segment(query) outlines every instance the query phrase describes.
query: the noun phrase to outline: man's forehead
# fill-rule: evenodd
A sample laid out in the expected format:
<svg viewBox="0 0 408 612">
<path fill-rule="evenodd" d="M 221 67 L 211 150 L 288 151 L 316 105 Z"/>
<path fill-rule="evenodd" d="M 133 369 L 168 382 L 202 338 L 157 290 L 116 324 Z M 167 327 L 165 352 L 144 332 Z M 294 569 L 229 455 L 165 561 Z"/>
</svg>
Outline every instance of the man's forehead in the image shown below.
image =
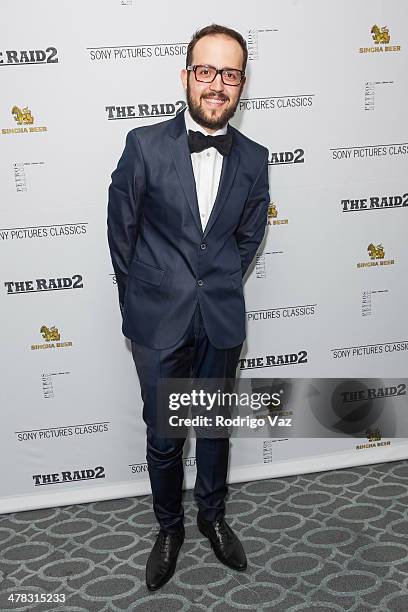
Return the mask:
<svg viewBox="0 0 408 612">
<path fill-rule="evenodd" d="M 232 67 L 231 62 L 235 64 L 238 62 L 242 63 L 243 59 L 243 51 L 238 41 L 228 36 L 220 34 L 208 35 L 198 40 L 193 50 L 194 63 L 206 63 L 210 64 L 215 62 L 219 65 Z"/>
</svg>

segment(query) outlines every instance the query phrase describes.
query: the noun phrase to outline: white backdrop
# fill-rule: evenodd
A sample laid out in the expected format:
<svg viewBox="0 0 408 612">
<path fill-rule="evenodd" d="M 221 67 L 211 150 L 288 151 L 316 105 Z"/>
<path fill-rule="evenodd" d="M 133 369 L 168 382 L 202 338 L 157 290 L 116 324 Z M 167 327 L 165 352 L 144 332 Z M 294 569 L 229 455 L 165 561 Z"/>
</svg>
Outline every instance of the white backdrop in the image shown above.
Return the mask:
<svg viewBox="0 0 408 612">
<path fill-rule="evenodd" d="M 168 118 L 185 106 L 179 75 L 192 31 L 213 21 L 241 30 L 249 44 L 248 82 L 233 124 L 270 150 L 270 224 L 245 286 L 248 337 L 241 356 L 240 377 L 323 377 L 358 378 L 396 379 L 407 375 L 407 252 L 408 186 L 406 180 L 408 144 L 407 114 L 403 104 L 408 94 L 406 33 L 408 18 L 403 0 L 337 0 L 288 0 L 240 4 L 228 0 L 211 10 L 183 1 L 176 4 L 161 0 L 143 5 L 135 0 L 90 0 L 81 3 L 22 0 L 19 4 L 3 2 L 3 22 L 8 25 L 0 43 L 1 251 L 1 471 L 0 512 L 5 512 L 141 494 L 150 491 L 145 455 L 145 434 L 138 381 L 128 342 L 121 334 L 121 319 L 106 237 L 107 189 L 129 129 Z M 257 439 L 232 440 L 230 482 L 406 458 L 408 446 L 404 439 Z M 194 442 L 185 449 L 186 486 L 193 486 L 195 476 Z M 276 370 L 269 366 L 268 356 L 297 354 L 296 362 Z"/>
</svg>

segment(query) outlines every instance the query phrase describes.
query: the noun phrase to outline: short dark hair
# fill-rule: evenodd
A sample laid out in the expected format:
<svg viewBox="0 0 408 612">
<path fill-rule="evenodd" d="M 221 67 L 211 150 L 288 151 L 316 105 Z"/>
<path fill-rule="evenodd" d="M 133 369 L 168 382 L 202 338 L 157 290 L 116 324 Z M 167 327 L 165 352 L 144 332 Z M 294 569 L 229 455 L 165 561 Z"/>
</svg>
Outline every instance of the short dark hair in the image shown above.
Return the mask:
<svg viewBox="0 0 408 612">
<path fill-rule="evenodd" d="M 186 67 L 191 65 L 194 47 L 199 40 L 205 36 L 212 35 L 225 35 L 237 41 L 241 46 L 243 53 L 243 69 L 245 72 L 248 56 L 248 52 L 246 42 L 242 35 L 238 32 L 230 28 L 216 24 L 212 24 L 198 30 L 194 33 L 189 44 L 188 43 L 186 58 Z"/>
</svg>

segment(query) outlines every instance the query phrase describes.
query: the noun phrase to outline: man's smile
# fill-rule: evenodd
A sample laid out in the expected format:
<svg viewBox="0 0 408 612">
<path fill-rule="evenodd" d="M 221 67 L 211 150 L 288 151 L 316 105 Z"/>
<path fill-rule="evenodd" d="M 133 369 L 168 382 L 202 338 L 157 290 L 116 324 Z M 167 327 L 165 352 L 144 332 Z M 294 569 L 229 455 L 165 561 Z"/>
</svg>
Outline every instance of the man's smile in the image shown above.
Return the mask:
<svg viewBox="0 0 408 612">
<path fill-rule="evenodd" d="M 203 99 L 207 105 L 211 108 L 219 108 L 226 104 L 228 101 L 228 99 L 224 97 L 216 96 L 205 96 L 207 97 L 203 97 Z"/>
</svg>

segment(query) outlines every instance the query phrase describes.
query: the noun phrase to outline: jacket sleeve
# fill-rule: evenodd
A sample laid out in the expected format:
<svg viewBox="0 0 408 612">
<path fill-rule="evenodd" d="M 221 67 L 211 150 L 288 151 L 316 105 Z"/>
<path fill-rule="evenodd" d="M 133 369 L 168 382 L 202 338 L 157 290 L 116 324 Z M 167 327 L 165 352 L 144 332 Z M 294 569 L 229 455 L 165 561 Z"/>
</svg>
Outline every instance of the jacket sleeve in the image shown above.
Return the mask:
<svg viewBox="0 0 408 612">
<path fill-rule="evenodd" d="M 127 136 L 124 150 L 116 168 L 112 174 L 108 194 L 107 233 L 110 252 L 113 268 L 116 276 L 120 308 L 123 315 L 123 308 L 128 276 L 128 272 L 136 243 L 139 229 L 145 186 L 145 167 L 139 141 L 135 133 L 131 131 Z"/>
<path fill-rule="evenodd" d="M 242 271 L 243 278 L 263 238 L 267 221 L 267 213 L 270 200 L 269 191 L 268 168 L 268 150 L 266 153 L 245 205 L 235 236 L 240 254 Z"/>
</svg>

